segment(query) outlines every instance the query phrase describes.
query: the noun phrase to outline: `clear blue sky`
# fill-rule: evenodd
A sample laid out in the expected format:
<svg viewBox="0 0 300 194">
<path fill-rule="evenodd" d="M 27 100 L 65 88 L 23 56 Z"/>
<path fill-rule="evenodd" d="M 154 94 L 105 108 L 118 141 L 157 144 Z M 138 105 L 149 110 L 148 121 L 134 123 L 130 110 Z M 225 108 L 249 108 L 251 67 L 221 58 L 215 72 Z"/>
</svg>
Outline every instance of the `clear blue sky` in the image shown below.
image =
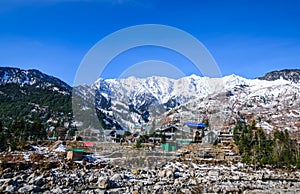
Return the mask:
<svg viewBox="0 0 300 194">
<path fill-rule="evenodd" d="M 250 78 L 258 77 L 269 71 L 290 68 L 300 68 L 300 1 L 282 0 L 283 1 L 271 0 L 266 1 L 260 0 L 222 0 L 210 1 L 190 0 L 63 0 L 2 0 L 0 4 L 0 66 L 10 66 L 28 69 L 34 68 L 51 75 L 58 77 L 72 85 L 78 67 L 83 57 L 93 45 L 106 36 L 115 31 L 129 26 L 141 24 L 161 24 L 173 26 L 183 30 L 194 36 L 204 44 L 214 57 L 223 75 L 235 74 Z M 120 73 L 117 66 L 103 73 L 104 78 L 117 77 Z M 136 50 L 136 54 L 144 53 L 144 59 L 151 60 L 154 56 L 145 54 L 154 52 L 145 52 Z M 129 52 L 127 59 L 132 56 Z"/>
</svg>

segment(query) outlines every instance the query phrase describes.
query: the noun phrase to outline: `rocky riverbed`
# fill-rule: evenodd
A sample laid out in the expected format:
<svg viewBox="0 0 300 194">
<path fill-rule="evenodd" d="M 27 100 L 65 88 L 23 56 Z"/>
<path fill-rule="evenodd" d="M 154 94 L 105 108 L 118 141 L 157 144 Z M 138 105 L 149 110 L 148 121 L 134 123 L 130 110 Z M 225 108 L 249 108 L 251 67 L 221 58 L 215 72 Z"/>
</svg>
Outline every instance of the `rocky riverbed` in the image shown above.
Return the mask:
<svg viewBox="0 0 300 194">
<path fill-rule="evenodd" d="M 57 167 L 48 169 L 46 168 L 31 168 L 17 171 L 12 168 L 7 168 L 2 171 L 0 182 L 0 192 L 15 193 L 37 192 L 38 193 L 166 193 L 243 193 L 256 193 L 285 192 L 300 193 L 300 174 L 297 170 L 291 172 L 266 169 L 255 170 L 250 167 L 246 167 L 241 164 L 237 165 L 227 166 L 198 165 L 193 163 L 185 163 L 174 161 L 168 163 L 161 168 L 151 169 L 144 168 L 138 169 L 124 169 L 120 167 L 107 164 L 83 164 L 61 163 Z"/>
<path fill-rule="evenodd" d="M 131 169 L 112 164 L 109 160 L 99 159 L 92 162 L 85 161 L 71 162 L 56 154 L 50 157 L 43 156 L 31 153 L 30 157 L 22 161 L 20 155 L 15 154 L 11 161 L 7 161 L 1 160 L 0 193 L 152 193 L 214 193 L 300 193 L 300 172 L 295 170 L 282 170 L 267 168 L 254 169 L 254 167 L 247 166 L 241 163 L 221 165 L 205 164 L 201 164 L 194 161 L 179 157 L 162 165 L 151 168 L 137 168 Z"/>
</svg>

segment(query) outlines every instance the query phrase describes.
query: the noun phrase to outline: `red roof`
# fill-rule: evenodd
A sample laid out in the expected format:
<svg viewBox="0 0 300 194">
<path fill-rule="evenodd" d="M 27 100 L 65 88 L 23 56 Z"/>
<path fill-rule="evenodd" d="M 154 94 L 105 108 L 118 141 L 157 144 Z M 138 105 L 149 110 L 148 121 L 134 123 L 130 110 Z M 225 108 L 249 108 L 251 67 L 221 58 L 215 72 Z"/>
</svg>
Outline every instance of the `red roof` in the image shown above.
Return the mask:
<svg viewBox="0 0 300 194">
<path fill-rule="evenodd" d="M 84 142 L 84 147 L 93 147 L 94 146 L 94 142 Z"/>
</svg>

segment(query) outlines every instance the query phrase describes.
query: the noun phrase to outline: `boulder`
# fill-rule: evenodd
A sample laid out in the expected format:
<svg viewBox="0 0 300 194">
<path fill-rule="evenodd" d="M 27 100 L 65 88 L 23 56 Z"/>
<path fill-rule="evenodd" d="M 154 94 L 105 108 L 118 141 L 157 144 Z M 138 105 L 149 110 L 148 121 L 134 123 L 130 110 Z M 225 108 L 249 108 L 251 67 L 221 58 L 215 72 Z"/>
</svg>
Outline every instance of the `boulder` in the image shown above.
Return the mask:
<svg viewBox="0 0 300 194">
<path fill-rule="evenodd" d="M 107 189 L 109 186 L 109 182 L 108 177 L 99 177 L 97 183 L 98 187 L 101 189 Z"/>
<path fill-rule="evenodd" d="M 92 176 L 89 176 L 88 181 L 89 183 L 93 183 L 97 181 L 97 180 L 94 175 L 90 175 Z"/>
<path fill-rule="evenodd" d="M 174 176 L 173 171 L 169 170 L 167 171 L 166 172 L 166 177 L 169 178 L 173 178 Z"/>
<path fill-rule="evenodd" d="M 117 173 L 113 175 L 110 179 L 111 180 L 117 182 L 122 180 L 122 176 L 119 174 Z"/>
<path fill-rule="evenodd" d="M 211 170 L 208 172 L 208 176 L 213 176 L 218 177 L 220 174 L 218 170 Z"/>
<path fill-rule="evenodd" d="M 40 187 L 33 185 L 26 185 L 18 189 L 18 192 L 21 193 L 27 193 L 36 192 L 40 191 Z"/>
<path fill-rule="evenodd" d="M 166 170 L 162 169 L 164 170 L 160 170 L 158 174 L 159 177 L 162 178 L 166 176 Z"/>
<path fill-rule="evenodd" d="M 10 185 L 6 187 L 5 192 L 10 193 L 14 193 L 16 188 L 12 185 Z"/>
<path fill-rule="evenodd" d="M 41 187 L 43 186 L 45 182 L 43 177 L 41 176 L 39 177 L 37 177 L 34 181 L 34 185 Z"/>
<path fill-rule="evenodd" d="M 133 175 L 137 175 L 138 174 L 138 170 L 136 169 L 132 169 L 131 171 Z"/>
<path fill-rule="evenodd" d="M 64 191 L 60 188 L 54 188 L 56 189 L 52 189 L 51 192 L 52 193 L 58 194 L 62 194 L 63 192 Z"/>
</svg>

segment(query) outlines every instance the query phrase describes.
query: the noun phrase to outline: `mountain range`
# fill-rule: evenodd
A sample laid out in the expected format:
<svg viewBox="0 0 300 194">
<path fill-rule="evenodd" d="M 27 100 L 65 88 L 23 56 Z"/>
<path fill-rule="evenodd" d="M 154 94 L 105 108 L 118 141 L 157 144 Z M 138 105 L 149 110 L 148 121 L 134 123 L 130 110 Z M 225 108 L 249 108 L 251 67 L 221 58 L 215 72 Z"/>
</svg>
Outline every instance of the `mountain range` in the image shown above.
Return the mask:
<svg viewBox="0 0 300 194">
<path fill-rule="evenodd" d="M 186 122 L 209 122 L 209 126 L 214 129 L 230 128 L 238 118 L 249 122 L 253 121 L 268 132 L 275 128 L 286 129 L 292 132 L 297 132 L 300 126 L 300 70 L 288 70 L 274 71 L 256 79 L 248 79 L 235 75 L 231 75 L 220 78 L 211 78 L 192 75 L 176 80 L 164 77 L 135 78 L 131 77 L 124 79 L 99 79 L 91 85 L 80 85 L 72 88 L 62 81 L 56 78 L 42 73 L 37 70 L 24 70 L 13 68 L 0 68 L 0 98 L 2 98 L 0 105 L 8 110 L 7 106 L 16 102 L 23 104 L 28 111 L 21 114 L 25 115 L 38 107 L 45 107 L 50 110 L 52 106 L 57 108 L 49 113 L 48 120 L 54 115 L 61 113 L 65 115 L 73 113 L 75 117 L 74 123 L 80 128 L 85 128 L 90 126 L 104 128 L 113 128 L 133 130 L 137 127 L 144 125 L 182 124 Z M 39 91 L 54 97 L 65 98 L 64 103 L 53 99 L 51 106 L 44 97 L 43 102 L 33 100 L 32 95 L 37 96 Z M 101 126 L 97 126 L 97 121 L 90 119 L 96 116 L 100 121 Z M 73 95 L 73 107 L 71 112 L 71 95 Z M 5 118 L 5 111 L 1 111 L 1 116 Z M 73 88 L 73 94 L 70 93 Z M 11 92 L 11 90 L 19 92 Z M 35 93 L 28 92 L 35 91 Z"/>
<path fill-rule="evenodd" d="M 287 129 L 291 131 L 297 131 L 300 125 L 300 97 L 299 70 L 283 70 L 268 73 L 264 76 L 256 79 L 246 79 L 236 75 L 232 75 L 221 78 L 211 78 L 192 75 L 176 80 L 163 77 L 159 77 L 139 78 L 131 77 L 124 79 L 98 79 L 94 84 L 76 87 L 74 88 L 80 96 L 90 97 L 88 99 L 95 99 L 97 112 L 108 128 L 121 126 L 128 129 L 132 130 L 138 126 L 154 124 L 159 126 L 164 124 L 171 123 L 182 124 L 189 121 L 198 122 L 209 121 L 212 128 L 225 128 L 234 124 L 236 119 L 243 119 L 249 121 L 253 120 L 261 127 L 269 131 L 275 128 Z M 87 109 L 86 103 L 84 103 L 82 109 Z"/>
</svg>

